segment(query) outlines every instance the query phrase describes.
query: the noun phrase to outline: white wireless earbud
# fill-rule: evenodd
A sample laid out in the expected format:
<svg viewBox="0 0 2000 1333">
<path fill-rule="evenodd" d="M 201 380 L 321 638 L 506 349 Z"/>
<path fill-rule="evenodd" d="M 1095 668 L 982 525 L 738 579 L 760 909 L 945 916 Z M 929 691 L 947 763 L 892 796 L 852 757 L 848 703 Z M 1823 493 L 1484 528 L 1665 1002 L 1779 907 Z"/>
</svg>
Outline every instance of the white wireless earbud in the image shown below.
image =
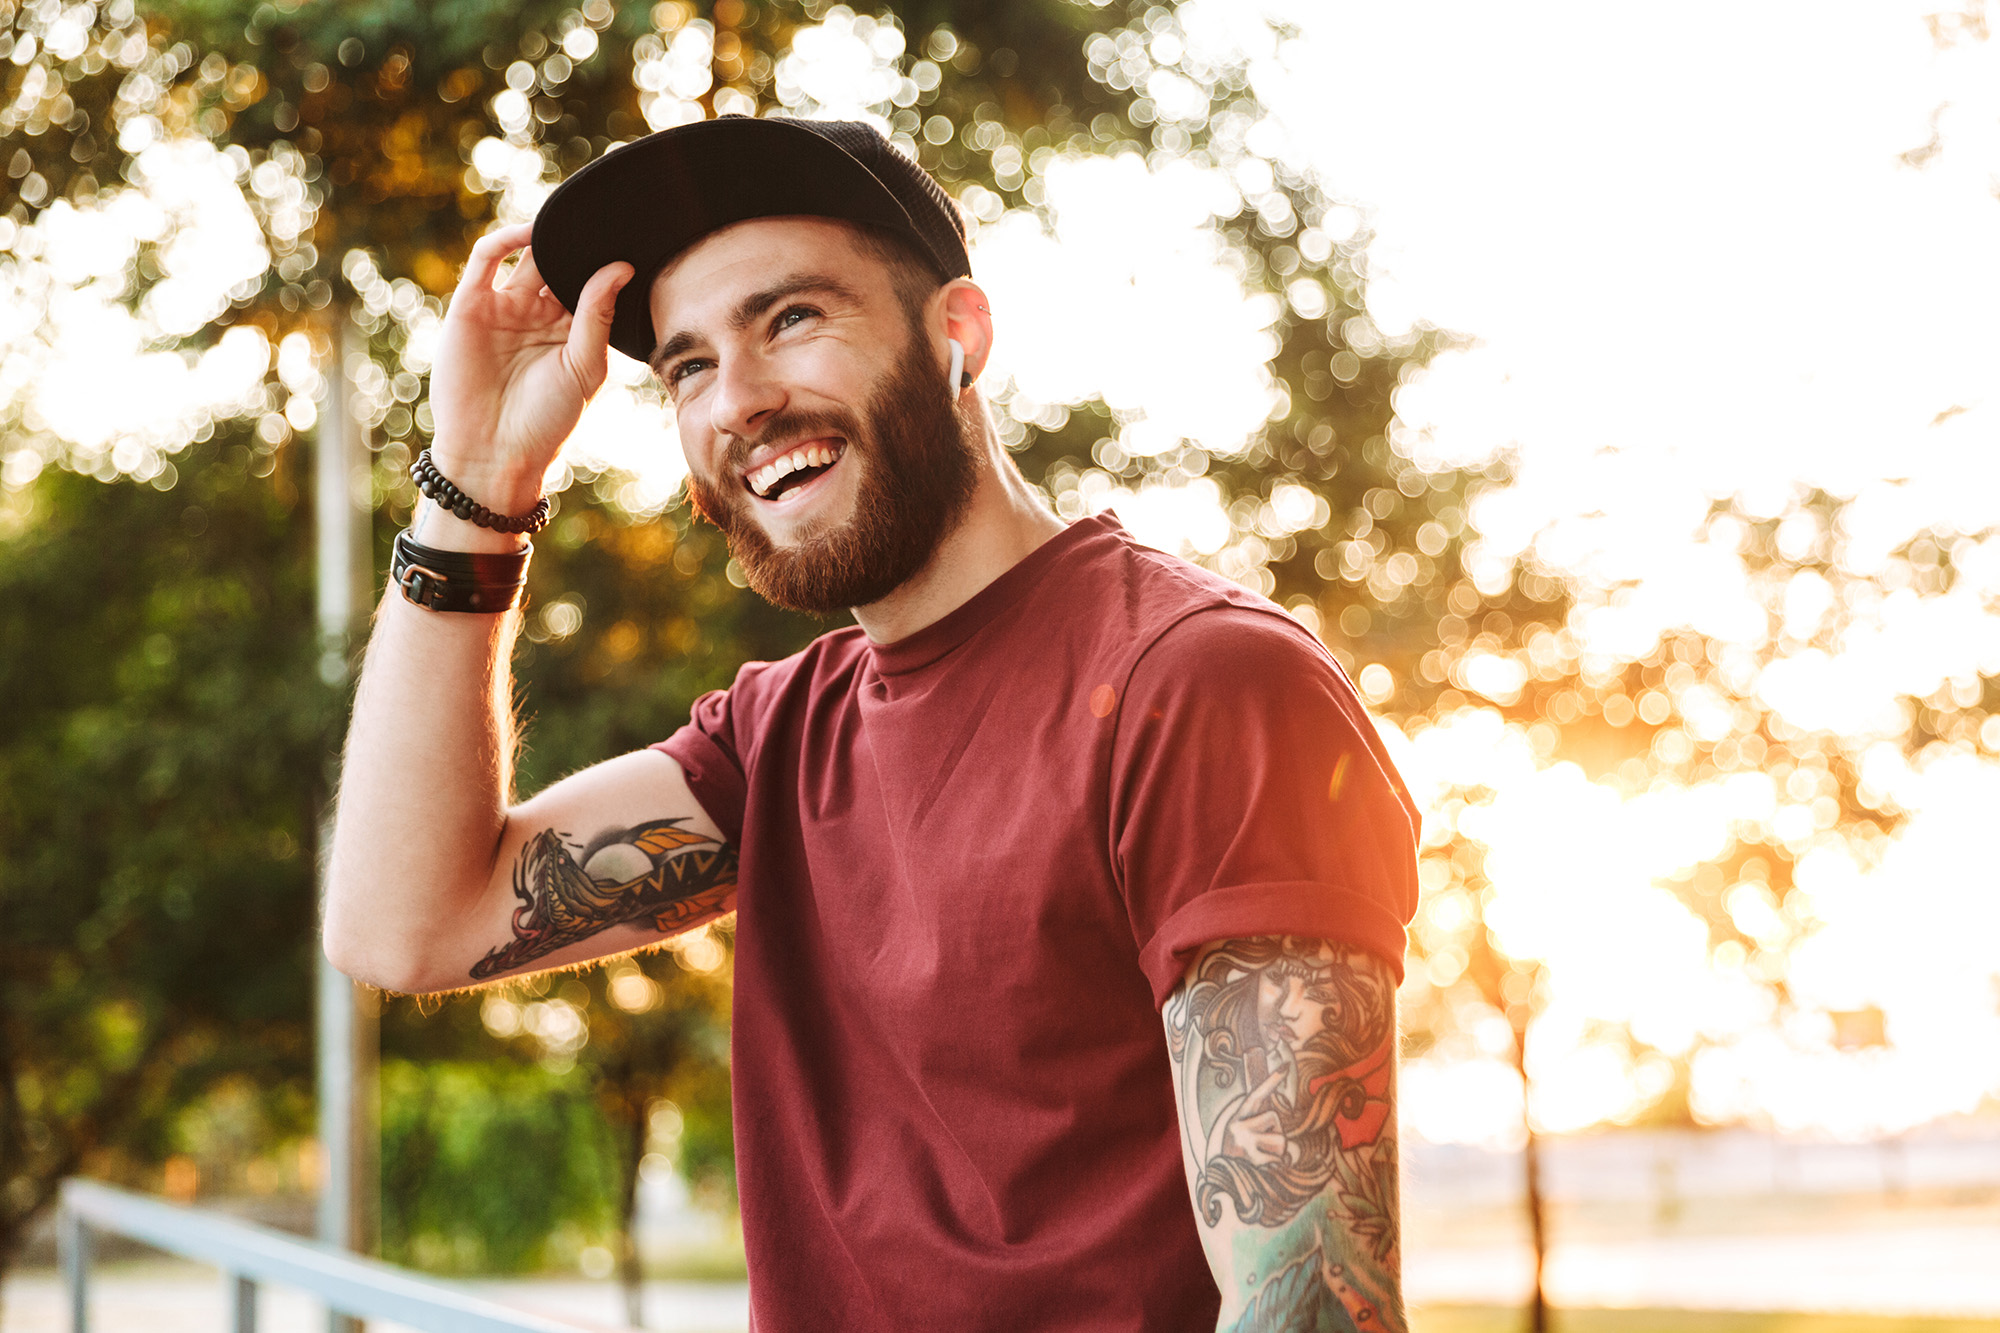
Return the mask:
<svg viewBox="0 0 2000 1333">
<path fill-rule="evenodd" d="M 952 394 L 955 398 L 963 387 L 965 352 L 963 345 L 957 339 L 947 339 L 950 356 L 948 374 L 948 380 Z"/>
</svg>

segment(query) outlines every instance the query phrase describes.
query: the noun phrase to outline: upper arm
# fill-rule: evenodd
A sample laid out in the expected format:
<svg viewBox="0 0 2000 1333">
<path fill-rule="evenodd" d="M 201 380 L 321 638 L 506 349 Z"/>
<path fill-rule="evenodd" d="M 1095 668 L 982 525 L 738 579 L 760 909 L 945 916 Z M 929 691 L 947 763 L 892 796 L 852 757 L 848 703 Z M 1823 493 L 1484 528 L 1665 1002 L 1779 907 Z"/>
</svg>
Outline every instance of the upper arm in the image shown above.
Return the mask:
<svg viewBox="0 0 2000 1333">
<path fill-rule="evenodd" d="M 1404 789 L 1371 724 L 1330 658 L 1296 622 L 1274 611 L 1228 608 L 1190 616 L 1154 643 L 1129 676 L 1112 748 L 1111 848 L 1135 938 L 1156 1000 L 1165 1000 L 1195 949 L 1214 940 L 1263 932 L 1339 938 L 1395 960 L 1404 950 L 1403 928 L 1415 906 L 1415 820 Z"/>
<path fill-rule="evenodd" d="M 1214 942 L 1199 949 L 1163 1007 L 1181 1126 L 1183 1155 L 1203 1245 L 1222 1294 L 1221 1328 L 1244 1330 L 1311 1328 L 1406 1329 L 1400 1293 L 1399 1198 L 1394 1096 L 1396 1056 L 1395 977 L 1390 967 L 1374 955 L 1316 938 L 1260 936 Z"/>
<path fill-rule="evenodd" d="M 432 973 L 418 989 L 441 990 L 598 958 L 660 941 L 734 910 L 736 851 L 693 794 L 679 762 L 658 750 L 641 750 L 599 763 L 559 781 L 508 811 L 489 883 L 453 937 L 432 949 Z"/>
</svg>

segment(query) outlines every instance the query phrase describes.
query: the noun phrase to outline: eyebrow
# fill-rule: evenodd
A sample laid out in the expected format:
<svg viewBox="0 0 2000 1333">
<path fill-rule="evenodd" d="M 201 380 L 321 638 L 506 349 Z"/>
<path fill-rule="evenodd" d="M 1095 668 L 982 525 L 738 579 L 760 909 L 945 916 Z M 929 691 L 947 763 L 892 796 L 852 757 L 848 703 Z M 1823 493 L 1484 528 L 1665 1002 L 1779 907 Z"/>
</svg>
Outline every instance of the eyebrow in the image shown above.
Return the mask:
<svg viewBox="0 0 2000 1333">
<path fill-rule="evenodd" d="M 780 279 L 742 299 L 730 313 L 727 322 L 732 331 L 742 331 L 779 302 L 806 292 L 819 292 L 852 302 L 860 299 L 852 288 L 832 276 L 823 274 L 795 274 Z M 665 364 L 694 347 L 701 341 L 700 334 L 684 329 L 674 333 L 658 344 L 647 364 L 657 376 Z"/>
</svg>

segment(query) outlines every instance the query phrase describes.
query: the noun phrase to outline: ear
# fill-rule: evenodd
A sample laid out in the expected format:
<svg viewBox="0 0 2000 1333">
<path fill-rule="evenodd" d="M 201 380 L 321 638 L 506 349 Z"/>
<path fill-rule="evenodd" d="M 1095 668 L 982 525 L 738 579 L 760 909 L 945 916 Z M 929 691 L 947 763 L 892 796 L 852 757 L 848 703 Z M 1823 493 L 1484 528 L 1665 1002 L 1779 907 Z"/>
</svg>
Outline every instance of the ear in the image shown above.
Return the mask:
<svg viewBox="0 0 2000 1333">
<path fill-rule="evenodd" d="M 993 329 L 988 299 L 982 289 L 968 279 L 957 279 L 941 288 L 944 339 L 962 348 L 962 376 L 953 383 L 954 393 L 961 393 L 975 382 L 986 366 L 992 349 Z M 953 355 L 952 360 L 956 363 L 961 358 Z"/>
</svg>

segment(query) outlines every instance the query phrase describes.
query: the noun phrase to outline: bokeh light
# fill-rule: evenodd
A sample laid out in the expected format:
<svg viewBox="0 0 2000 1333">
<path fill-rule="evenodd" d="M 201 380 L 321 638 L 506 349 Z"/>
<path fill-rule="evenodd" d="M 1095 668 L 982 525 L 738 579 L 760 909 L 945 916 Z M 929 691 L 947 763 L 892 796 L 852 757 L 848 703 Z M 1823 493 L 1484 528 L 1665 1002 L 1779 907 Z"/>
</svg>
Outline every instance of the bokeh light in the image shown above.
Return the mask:
<svg viewBox="0 0 2000 1333">
<path fill-rule="evenodd" d="M 1534 1122 L 1558 1132 L 1632 1118 L 1679 1094 L 1693 1116 L 1857 1136 L 1888 1133 L 2000 1098 L 1999 907 L 1970 831 L 2000 798 L 2000 728 L 1987 682 L 2000 675 L 2000 424 L 1990 386 L 2000 350 L 2000 272 L 1990 184 L 2000 165 L 2000 46 L 1932 43 L 1920 7 L 1898 0 L 1830 23 L 1706 3 L 1670 22 L 1573 4 L 1504 11 L 1459 0 L 1415 6 L 1191 2 L 1085 47 L 1093 78 L 1143 95 L 1134 124 L 1063 152 L 977 111 L 962 125 L 929 110 L 955 39 L 831 5 L 770 63 L 764 101 L 716 78 L 738 37 L 668 0 L 632 53 L 639 112 L 653 130 L 728 111 L 867 118 L 906 151 L 958 143 L 993 168 L 959 195 L 1000 338 L 981 380 L 1009 445 L 1102 405 L 1105 438 L 1049 484 L 1065 517 L 1113 509 L 1138 536 L 1267 590 L 1272 544 L 1352 520 L 1296 479 L 1233 500 L 1204 467 L 1242 454 L 1291 404 L 1274 364 L 1282 320 L 1324 320 L 1342 296 L 1309 264 L 1252 285 L 1219 217 L 1295 241 L 1294 263 L 1363 254 L 1367 297 L 1325 370 L 1336 381 L 1427 323 L 1467 335 L 1394 389 L 1396 451 L 1426 473 L 1505 462 L 1507 479 L 1419 528 L 1413 553 L 1350 525 L 1322 571 L 1331 592 L 1292 609 L 1345 654 L 1425 812 L 1425 876 L 1405 1006 L 1450 1017 L 1404 1079 L 1405 1117 L 1426 1138 L 1505 1143 L 1521 1132 L 1512 1022 L 1521 1017 Z M 386 496 L 429 430 L 426 384 L 446 305 L 364 248 L 321 261 L 310 241 L 325 186 L 288 144 L 255 157 L 169 115 L 162 92 L 187 61 L 126 40 L 118 142 L 135 155 L 129 177 L 0 228 L 0 413 L 19 426 L 0 460 L 0 485 L 21 492 L 48 465 L 172 487 L 174 456 L 225 418 L 251 419 L 265 455 L 320 426 L 335 369 L 344 369 Z M 536 122 L 536 100 L 601 56 L 600 23 L 577 14 L 534 59 L 508 60 L 486 102 L 495 126 L 466 147 L 464 184 L 506 220 L 530 218 L 562 173 Z M 648 516 L 674 502 L 686 474 L 670 416 L 642 366 L 621 357 L 551 477 Z M 1559 627 L 1493 626 L 1474 596 L 1418 672 L 1457 697 L 1428 713 L 1405 710 L 1414 679 L 1369 656 L 1373 619 L 1463 534 L 1462 571 L 1489 598 L 1531 579 L 1573 600 Z M 326 309 L 336 263 L 369 349 L 337 368 L 327 328 L 215 327 L 276 272 L 292 313 Z M 496 1035 L 532 1034 L 558 1059 L 588 1038 L 573 1005 L 492 997 L 481 1014 Z M 1280 185 L 1309 177 L 1344 193 L 1308 227 Z M 578 604 L 552 599 L 536 624 L 543 643 L 579 632 Z M 1563 750 L 1576 736 L 1620 740 L 1619 759 L 1589 766 Z M 723 945 L 700 934 L 676 952 L 690 972 L 721 966 Z M 613 980 L 614 1003 L 641 1013 L 654 985 L 637 971 Z M 1518 966 L 1487 996 L 1475 984 L 1488 945 Z M 1135 479 L 1123 464 L 1173 459 Z"/>
</svg>

